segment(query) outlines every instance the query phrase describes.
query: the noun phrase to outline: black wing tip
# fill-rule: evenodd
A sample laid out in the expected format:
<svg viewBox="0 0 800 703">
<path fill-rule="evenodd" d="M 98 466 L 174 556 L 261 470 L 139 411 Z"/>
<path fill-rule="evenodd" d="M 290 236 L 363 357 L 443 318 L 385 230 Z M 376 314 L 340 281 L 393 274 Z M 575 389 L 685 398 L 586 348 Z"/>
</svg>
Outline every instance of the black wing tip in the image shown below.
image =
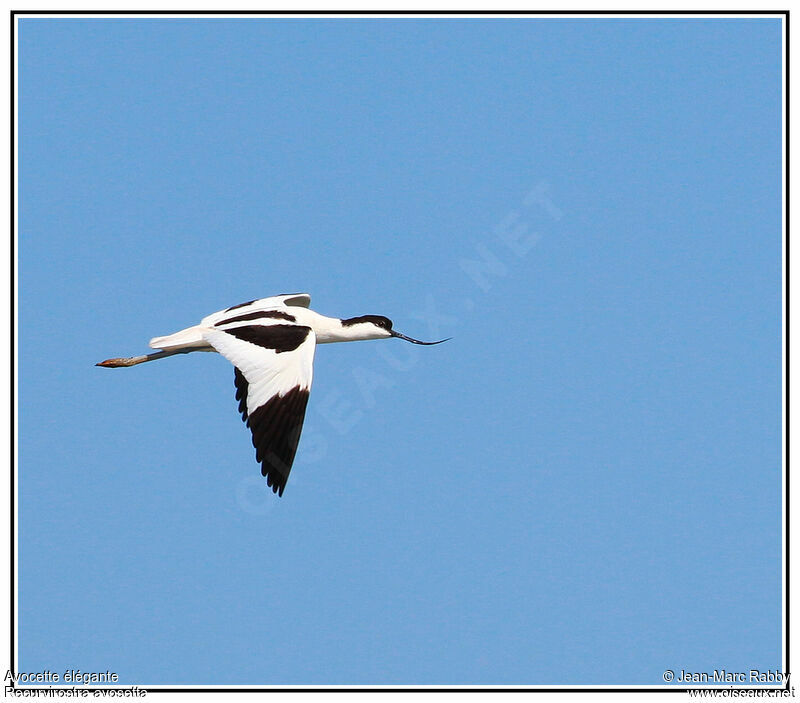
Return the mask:
<svg viewBox="0 0 800 703">
<path fill-rule="evenodd" d="M 251 431 L 257 461 L 261 466 L 261 473 L 267 480 L 267 484 L 278 497 L 282 496 L 291 471 L 299 441 L 310 389 L 296 386 L 283 396 L 275 396 L 248 415 L 247 424 Z"/>
<path fill-rule="evenodd" d="M 238 409 L 244 422 L 247 422 L 248 417 L 247 406 L 247 396 L 249 385 L 244 375 L 239 368 L 234 366 L 234 380 L 236 391 L 235 399 L 239 402 Z"/>
<path fill-rule="evenodd" d="M 274 494 L 278 494 L 278 497 L 282 497 L 286 485 L 286 481 L 281 482 L 280 477 L 274 476 L 266 469 L 266 461 L 262 468 L 262 475 L 265 475 L 267 479 L 267 486 L 271 488 Z"/>
</svg>

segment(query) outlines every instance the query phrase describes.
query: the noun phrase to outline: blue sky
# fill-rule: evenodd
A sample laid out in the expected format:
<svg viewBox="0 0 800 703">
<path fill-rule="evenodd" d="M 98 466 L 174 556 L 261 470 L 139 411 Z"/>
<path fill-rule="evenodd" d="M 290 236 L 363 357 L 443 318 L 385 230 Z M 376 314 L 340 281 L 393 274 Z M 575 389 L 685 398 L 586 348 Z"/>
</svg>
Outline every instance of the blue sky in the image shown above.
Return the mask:
<svg viewBox="0 0 800 703">
<path fill-rule="evenodd" d="M 20 29 L 20 659 L 20 670 L 116 671 L 124 684 L 658 684 L 664 671 L 780 667 L 780 23 L 769 19 L 151 20 L 22 19 Z M 232 367 L 218 355 L 198 354 L 112 372 L 93 365 L 104 357 L 142 353 L 149 339 L 193 324 L 206 314 L 252 298 L 308 290 L 317 311 L 338 316 L 385 314 L 407 335 L 454 340 L 428 349 L 394 340 L 320 347 L 304 434 L 286 492 L 279 500 L 262 484 L 247 431 L 236 412 Z"/>
</svg>

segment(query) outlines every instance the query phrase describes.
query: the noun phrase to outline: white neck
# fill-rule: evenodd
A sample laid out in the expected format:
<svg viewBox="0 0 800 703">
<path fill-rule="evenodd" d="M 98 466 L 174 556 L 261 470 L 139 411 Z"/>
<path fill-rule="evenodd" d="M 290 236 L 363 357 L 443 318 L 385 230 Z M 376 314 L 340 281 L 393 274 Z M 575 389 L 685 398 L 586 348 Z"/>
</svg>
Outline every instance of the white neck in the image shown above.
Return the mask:
<svg viewBox="0 0 800 703">
<path fill-rule="evenodd" d="M 291 314 L 296 316 L 297 321 L 310 326 L 314 330 L 317 344 L 378 339 L 391 336 L 383 333 L 370 323 L 358 323 L 350 325 L 343 325 L 341 319 L 323 316 L 311 310 L 299 308 L 291 308 Z"/>
</svg>

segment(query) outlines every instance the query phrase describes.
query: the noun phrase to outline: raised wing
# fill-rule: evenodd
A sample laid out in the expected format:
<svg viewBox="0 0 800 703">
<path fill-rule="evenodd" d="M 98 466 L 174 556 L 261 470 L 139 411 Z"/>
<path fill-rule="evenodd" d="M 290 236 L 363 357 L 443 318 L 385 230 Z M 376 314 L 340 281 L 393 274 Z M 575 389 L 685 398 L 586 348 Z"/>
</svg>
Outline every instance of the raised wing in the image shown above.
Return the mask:
<svg viewBox="0 0 800 703">
<path fill-rule="evenodd" d="M 283 493 L 298 446 L 313 375 L 313 359 L 316 342 L 315 334 L 310 327 L 288 323 L 279 318 L 266 317 L 258 321 L 242 320 L 201 328 L 202 336 L 210 345 L 234 364 L 236 393 L 240 413 L 251 431 L 257 459 L 269 486 L 279 495 Z"/>
<path fill-rule="evenodd" d="M 230 318 L 245 314 L 250 314 L 289 307 L 309 307 L 311 299 L 310 295 L 305 293 L 286 294 L 259 299 L 232 306 L 226 309 L 212 314 L 202 319 L 200 325 L 205 326 L 217 325 Z"/>
</svg>

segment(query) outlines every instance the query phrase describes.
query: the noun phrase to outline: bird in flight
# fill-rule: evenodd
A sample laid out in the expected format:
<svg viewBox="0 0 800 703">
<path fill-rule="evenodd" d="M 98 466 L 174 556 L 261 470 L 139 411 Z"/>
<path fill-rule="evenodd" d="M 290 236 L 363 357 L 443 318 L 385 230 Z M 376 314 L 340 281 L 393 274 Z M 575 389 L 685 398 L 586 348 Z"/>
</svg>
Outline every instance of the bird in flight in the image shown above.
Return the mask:
<svg viewBox="0 0 800 703">
<path fill-rule="evenodd" d="M 326 317 L 308 309 L 311 295 L 300 293 L 264 298 L 236 305 L 203 318 L 199 324 L 167 336 L 150 339 L 149 346 L 160 351 L 140 356 L 107 359 L 95 365 L 108 368 L 128 367 L 178 354 L 202 351 L 220 353 L 234 365 L 234 378 L 239 411 L 251 432 L 257 460 L 270 488 L 281 497 L 284 490 L 297 449 L 312 381 L 314 352 L 316 344 L 390 338 L 395 337 L 417 344 L 431 345 L 446 341 L 422 342 L 393 330 L 392 321 L 383 316 L 367 315 L 345 319 Z"/>
</svg>

